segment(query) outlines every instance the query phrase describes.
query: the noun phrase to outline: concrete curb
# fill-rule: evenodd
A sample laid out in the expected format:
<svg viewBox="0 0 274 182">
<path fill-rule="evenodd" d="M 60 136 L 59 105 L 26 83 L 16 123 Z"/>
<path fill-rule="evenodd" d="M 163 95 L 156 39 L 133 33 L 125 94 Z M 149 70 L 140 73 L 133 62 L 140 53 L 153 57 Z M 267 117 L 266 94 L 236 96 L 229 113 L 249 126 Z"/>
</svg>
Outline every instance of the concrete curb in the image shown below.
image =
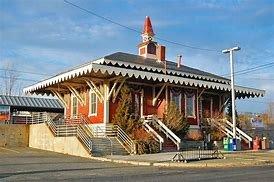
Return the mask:
<svg viewBox="0 0 274 182">
<path fill-rule="evenodd" d="M 121 163 L 122 164 L 130 164 L 140 166 L 152 166 L 153 163 L 144 161 L 140 161 L 124 160 L 116 159 L 112 159 L 101 157 L 92 157 L 91 155 L 90 159 L 92 159 L 105 162 Z"/>
<path fill-rule="evenodd" d="M 110 162 L 124 164 L 129 164 L 137 166 L 147 166 L 162 167 L 181 168 L 221 168 L 238 167 L 253 166 L 257 166 L 274 165 L 274 161 L 266 160 L 257 160 L 253 162 L 243 162 L 234 164 L 232 163 L 194 163 L 174 162 L 156 162 L 138 161 L 128 160 L 112 159 L 101 157 L 89 157 L 92 159 L 106 162 Z M 253 160 L 249 160 L 247 161 L 251 161 Z"/>
</svg>

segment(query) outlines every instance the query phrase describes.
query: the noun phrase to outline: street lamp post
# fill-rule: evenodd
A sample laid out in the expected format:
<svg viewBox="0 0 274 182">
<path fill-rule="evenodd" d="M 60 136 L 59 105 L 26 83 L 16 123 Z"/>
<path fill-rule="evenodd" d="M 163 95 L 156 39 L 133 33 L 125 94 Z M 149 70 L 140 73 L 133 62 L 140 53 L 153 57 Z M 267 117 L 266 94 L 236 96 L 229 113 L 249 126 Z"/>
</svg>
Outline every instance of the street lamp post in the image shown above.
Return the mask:
<svg viewBox="0 0 274 182">
<path fill-rule="evenodd" d="M 242 48 L 238 47 L 234 47 L 232 48 L 226 49 L 221 52 L 224 53 L 229 53 L 230 55 L 230 61 L 231 77 L 231 89 L 232 111 L 233 130 L 233 139 L 236 140 L 236 119 L 235 102 L 235 98 L 234 81 L 234 70 L 233 53 L 234 51 L 238 51 Z"/>
</svg>

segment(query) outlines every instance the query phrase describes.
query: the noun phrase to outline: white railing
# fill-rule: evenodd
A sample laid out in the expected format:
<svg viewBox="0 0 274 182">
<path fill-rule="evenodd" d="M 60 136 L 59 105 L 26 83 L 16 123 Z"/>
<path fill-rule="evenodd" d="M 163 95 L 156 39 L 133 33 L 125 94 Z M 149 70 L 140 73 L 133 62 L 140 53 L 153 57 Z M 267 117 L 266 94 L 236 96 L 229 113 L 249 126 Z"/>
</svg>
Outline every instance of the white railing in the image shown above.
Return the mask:
<svg viewBox="0 0 274 182">
<path fill-rule="evenodd" d="M 117 133 L 117 138 L 119 141 L 130 154 L 135 154 L 136 152 L 135 144 L 133 140 L 124 132 L 122 128 L 119 127 L 121 126 L 115 125 L 113 126 Z"/>
<path fill-rule="evenodd" d="M 181 140 L 178 136 L 171 131 L 167 126 L 154 115 L 149 115 L 144 117 L 145 121 L 149 123 L 150 122 L 151 122 L 153 126 L 154 126 L 165 134 L 172 142 L 176 144 L 177 148 L 177 150 L 180 150 Z"/>
<path fill-rule="evenodd" d="M 230 137 L 233 137 L 233 124 L 226 119 L 217 119 L 207 118 L 206 120 L 210 123 L 217 127 L 219 129 L 225 134 Z M 251 142 L 253 141 L 252 137 L 251 137 L 247 134 L 237 127 L 236 128 L 236 138 L 238 139 L 242 139 L 248 143 L 249 145 L 249 149 L 251 146 Z"/>
<path fill-rule="evenodd" d="M 240 137 L 241 135 L 241 138 L 245 138 L 246 139 L 250 142 L 251 142 L 253 141 L 252 137 L 251 137 L 244 132 L 240 129 L 237 127 L 236 128 L 236 132 L 237 132 Z M 233 124 L 226 119 L 225 120 L 226 124 L 229 125 L 232 129 L 233 125 Z"/>
<path fill-rule="evenodd" d="M 150 125 L 146 122 L 148 121 L 144 121 L 143 124 L 144 127 L 147 132 L 151 133 L 154 139 L 159 142 L 160 146 L 160 151 L 162 150 L 163 142 L 164 144 L 164 140 Z"/>
</svg>

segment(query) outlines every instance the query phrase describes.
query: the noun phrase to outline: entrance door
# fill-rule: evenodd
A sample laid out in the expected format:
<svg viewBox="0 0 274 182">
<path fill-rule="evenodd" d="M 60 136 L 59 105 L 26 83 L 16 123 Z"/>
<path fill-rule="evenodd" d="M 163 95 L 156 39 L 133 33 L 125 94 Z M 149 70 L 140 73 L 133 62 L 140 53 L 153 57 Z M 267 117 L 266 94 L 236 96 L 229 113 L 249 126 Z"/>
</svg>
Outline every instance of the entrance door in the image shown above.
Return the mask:
<svg viewBox="0 0 274 182">
<path fill-rule="evenodd" d="M 202 117 L 205 118 L 211 118 L 212 114 L 211 107 L 211 99 L 208 99 L 206 98 L 202 100 Z"/>
</svg>

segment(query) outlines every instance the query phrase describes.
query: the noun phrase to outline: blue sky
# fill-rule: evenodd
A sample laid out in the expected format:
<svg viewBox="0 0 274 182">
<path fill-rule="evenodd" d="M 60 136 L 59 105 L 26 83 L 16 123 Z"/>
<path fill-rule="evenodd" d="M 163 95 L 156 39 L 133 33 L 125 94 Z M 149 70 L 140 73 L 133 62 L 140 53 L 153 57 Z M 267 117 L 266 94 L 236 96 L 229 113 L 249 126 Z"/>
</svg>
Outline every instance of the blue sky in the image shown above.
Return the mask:
<svg viewBox="0 0 274 182">
<path fill-rule="evenodd" d="M 70 0 L 71 2 L 125 25 L 141 31 L 145 16 L 150 15 L 155 33 L 159 37 L 189 45 L 212 49 L 220 50 L 220 52 L 201 51 L 167 43 L 162 41 L 157 41 L 167 47 L 167 58 L 172 61 L 179 54 L 183 54 L 183 64 L 221 75 L 229 73 L 229 65 L 228 56 L 221 53 L 222 49 L 238 45 L 243 49 L 235 54 L 236 63 L 235 67 L 236 71 L 267 63 L 274 62 L 274 0 L 228 0 L 224 1 L 218 0 L 173 0 L 167 1 L 157 0 L 140 0 L 136 1 L 130 0 L 119 1 L 103 0 L 98 1 L 88 0 Z M 137 45 L 141 40 L 140 35 L 86 13 L 67 4 L 60 0 L 0 0 L 0 68 L 8 62 L 12 62 L 17 70 L 53 75 L 70 67 L 118 51 L 133 53 L 137 54 Z M 242 75 L 236 75 L 236 83 L 240 85 L 265 89 L 267 94 L 264 98 L 254 99 L 247 99 L 237 102 L 237 107 L 239 111 L 263 112 L 266 108 L 267 102 L 274 101 L 274 66 Z M 46 78 L 46 76 L 33 74 L 19 73 L 20 78 L 38 80 Z M 20 79 L 19 89 L 34 82 Z"/>
</svg>

